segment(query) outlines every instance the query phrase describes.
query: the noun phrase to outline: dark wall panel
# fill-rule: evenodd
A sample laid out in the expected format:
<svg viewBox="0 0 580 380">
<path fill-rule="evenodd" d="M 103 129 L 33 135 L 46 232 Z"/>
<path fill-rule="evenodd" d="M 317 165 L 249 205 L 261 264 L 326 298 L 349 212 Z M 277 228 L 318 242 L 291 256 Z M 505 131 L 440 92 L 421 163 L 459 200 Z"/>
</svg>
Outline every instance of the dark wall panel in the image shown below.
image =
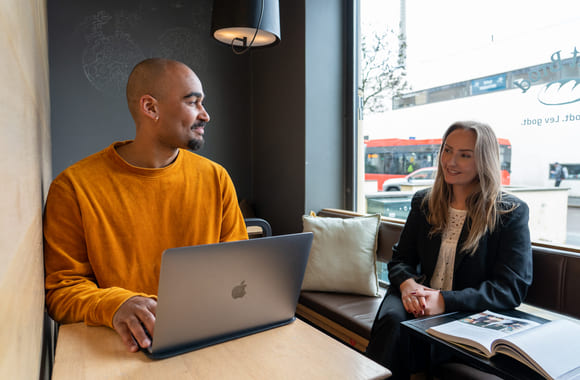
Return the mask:
<svg viewBox="0 0 580 380">
<path fill-rule="evenodd" d="M 269 220 L 275 234 L 302 231 L 302 215 L 312 210 L 317 211 L 325 207 L 344 208 L 344 171 L 345 155 L 344 126 L 344 84 L 345 80 L 344 59 L 344 18 L 345 0 L 280 0 L 282 39 L 277 47 L 252 52 L 253 91 L 253 184 L 257 213 Z"/>
<path fill-rule="evenodd" d="M 304 211 L 305 187 L 304 167 L 305 163 L 305 71 L 304 48 L 305 33 L 304 16 L 304 1 L 280 0 L 281 24 L 281 42 L 273 48 L 252 51 L 253 81 L 254 85 L 253 104 L 253 162 L 254 192 L 256 200 L 256 212 L 270 221 L 274 234 L 296 232 L 302 229 L 301 217 Z"/>
</svg>

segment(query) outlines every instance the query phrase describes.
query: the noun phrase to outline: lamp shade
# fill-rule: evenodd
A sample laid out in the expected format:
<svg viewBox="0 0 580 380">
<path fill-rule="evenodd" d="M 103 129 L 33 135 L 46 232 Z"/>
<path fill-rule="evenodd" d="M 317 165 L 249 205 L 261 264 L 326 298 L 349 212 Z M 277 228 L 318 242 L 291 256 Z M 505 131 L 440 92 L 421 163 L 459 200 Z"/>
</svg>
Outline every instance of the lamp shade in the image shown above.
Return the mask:
<svg viewBox="0 0 580 380">
<path fill-rule="evenodd" d="M 274 45 L 280 41 L 280 37 L 279 0 L 214 0 L 213 7 L 211 32 L 213 37 L 217 40 L 225 44 L 233 46 L 241 46 L 246 47 L 246 44 L 255 47 Z"/>
</svg>

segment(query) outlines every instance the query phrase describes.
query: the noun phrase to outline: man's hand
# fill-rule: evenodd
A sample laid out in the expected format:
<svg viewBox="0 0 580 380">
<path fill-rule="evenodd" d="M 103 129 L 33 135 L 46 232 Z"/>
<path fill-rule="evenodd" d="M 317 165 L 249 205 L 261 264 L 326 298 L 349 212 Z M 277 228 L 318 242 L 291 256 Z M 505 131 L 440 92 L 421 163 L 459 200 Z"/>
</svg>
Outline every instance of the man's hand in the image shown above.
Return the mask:
<svg viewBox="0 0 580 380">
<path fill-rule="evenodd" d="M 148 348 L 151 344 L 151 340 L 147 332 L 152 336 L 154 329 L 157 303 L 155 299 L 139 296 L 135 296 L 124 302 L 118 309 L 113 318 L 113 326 L 130 352 L 135 352 L 139 350 L 139 346 L 143 348 Z"/>
</svg>

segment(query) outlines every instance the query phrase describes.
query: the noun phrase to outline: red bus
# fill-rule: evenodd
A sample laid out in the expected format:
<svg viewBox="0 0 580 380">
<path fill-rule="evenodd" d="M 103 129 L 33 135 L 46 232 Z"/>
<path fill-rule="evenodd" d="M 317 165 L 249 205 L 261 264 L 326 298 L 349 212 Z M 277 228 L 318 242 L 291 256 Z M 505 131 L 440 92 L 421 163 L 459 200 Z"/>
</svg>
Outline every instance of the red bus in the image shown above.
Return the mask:
<svg viewBox="0 0 580 380">
<path fill-rule="evenodd" d="M 389 179 L 403 177 L 420 168 L 437 166 L 437 157 L 440 147 L 442 139 L 402 139 L 393 138 L 387 139 L 365 140 L 365 181 L 377 181 L 377 191 L 382 191 L 383 182 Z M 500 159 L 502 174 L 502 185 L 510 185 L 511 161 L 511 145 L 508 139 L 497 138 L 500 148 Z"/>
</svg>

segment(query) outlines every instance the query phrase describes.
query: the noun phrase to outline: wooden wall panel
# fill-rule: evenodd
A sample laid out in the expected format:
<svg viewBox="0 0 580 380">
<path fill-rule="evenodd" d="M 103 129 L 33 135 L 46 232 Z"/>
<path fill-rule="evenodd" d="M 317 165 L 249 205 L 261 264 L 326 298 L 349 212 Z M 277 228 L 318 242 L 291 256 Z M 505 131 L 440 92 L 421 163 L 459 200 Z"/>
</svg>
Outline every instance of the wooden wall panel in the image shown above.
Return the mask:
<svg viewBox="0 0 580 380">
<path fill-rule="evenodd" d="M 46 6 L 44 0 L 5 0 L 0 3 L 0 138 L 0 340 L 0 379 L 38 379 L 40 374 L 44 301 L 42 246 L 42 206 L 50 175 L 50 166 L 48 66 L 46 23 Z"/>
</svg>

